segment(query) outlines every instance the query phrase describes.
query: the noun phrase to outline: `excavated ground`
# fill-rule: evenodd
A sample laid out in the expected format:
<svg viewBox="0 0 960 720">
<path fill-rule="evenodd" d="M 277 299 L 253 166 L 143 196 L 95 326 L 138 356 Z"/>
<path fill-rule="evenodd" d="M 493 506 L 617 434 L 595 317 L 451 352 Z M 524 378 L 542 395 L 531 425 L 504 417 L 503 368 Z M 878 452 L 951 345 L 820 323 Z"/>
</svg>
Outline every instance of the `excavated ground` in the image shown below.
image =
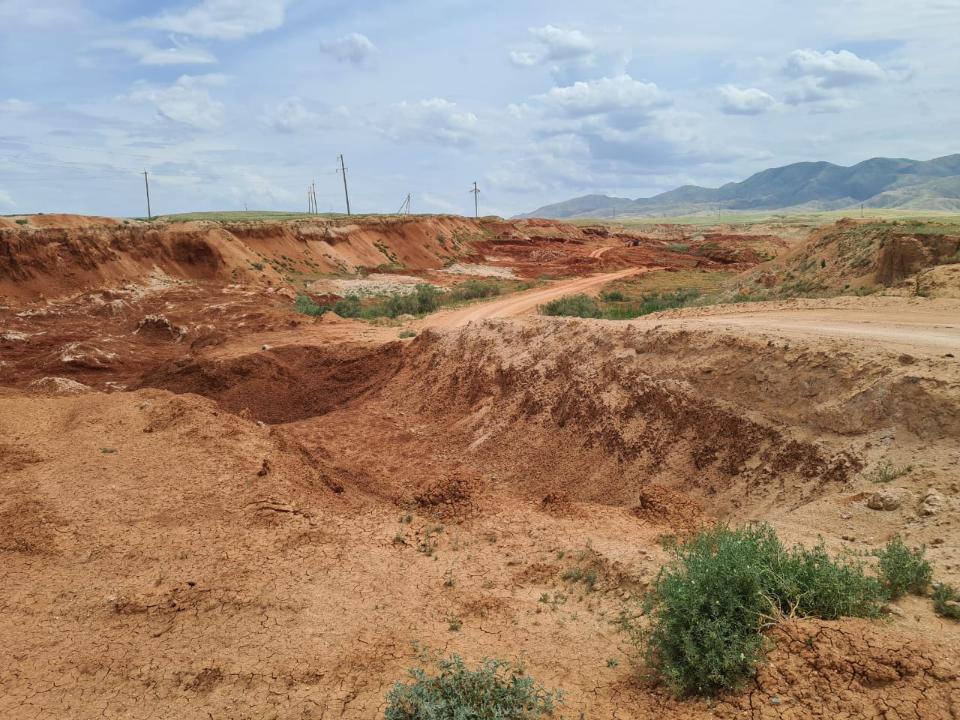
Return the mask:
<svg viewBox="0 0 960 720">
<path fill-rule="evenodd" d="M 960 626 L 934 616 L 927 600 L 907 599 L 885 621 L 793 621 L 772 630 L 770 661 L 742 694 L 711 701 L 678 701 L 640 679 L 634 649 L 619 626 L 667 557 L 659 541 L 717 519 L 771 521 L 785 539 L 865 552 L 898 533 L 926 545 L 938 579 L 958 583 L 960 376 L 955 360 L 941 352 L 910 355 L 837 337 L 788 337 L 657 319 L 625 323 L 529 318 L 485 321 L 397 341 L 397 328 L 296 316 L 286 295 L 262 287 L 140 281 L 136 286 L 2 307 L 0 335 L 0 582 L 0 718 L 376 718 L 392 683 L 433 654 L 521 659 L 536 678 L 567 693 L 563 718 L 960 718 Z M 871 511 L 864 502 L 878 488 L 862 474 L 884 459 L 913 469 L 888 487 L 902 499 L 896 511 Z M 564 577 L 574 567 L 597 573 L 594 587 Z M 575 250 L 588 257 L 610 239 Z"/>
</svg>

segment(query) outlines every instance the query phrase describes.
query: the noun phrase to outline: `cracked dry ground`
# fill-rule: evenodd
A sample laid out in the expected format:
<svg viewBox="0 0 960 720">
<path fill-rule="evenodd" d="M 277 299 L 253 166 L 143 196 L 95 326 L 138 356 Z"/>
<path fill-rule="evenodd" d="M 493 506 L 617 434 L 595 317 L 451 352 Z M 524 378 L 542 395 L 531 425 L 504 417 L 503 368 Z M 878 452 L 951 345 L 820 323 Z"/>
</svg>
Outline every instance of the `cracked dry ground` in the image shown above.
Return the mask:
<svg viewBox="0 0 960 720">
<path fill-rule="evenodd" d="M 429 653 L 521 658 L 534 677 L 567 693 L 562 715 L 569 718 L 960 718 L 958 627 L 933 615 L 927 600 L 907 599 L 885 621 L 792 621 L 770 631 L 770 661 L 742 694 L 711 701 L 679 701 L 640 679 L 633 648 L 617 624 L 666 559 L 659 540 L 717 518 L 770 520 L 788 542 L 825 539 L 830 549 L 868 550 L 900 532 L 912 543 L 926 542 L 938 578 L 957 583 L 958 376 L 955 364 L 930 356 L 905 364 L 879 350 L 859 350 L 847 342 L 787 343 L 719 330 L 691 332 L 642 325 L 533 319 L 490 322 L 441 333 L 426 332 L 412 342 L 347 342 L 339 324 L 335 341 L 212 354 L 158 343 L 117 348 L 115 368 L 74 368 L 71 378 L 102 388 L 121 380 L 126 391 L 26 391 L 32 377 L 21 373 L 0 394 L 0 718 L 377 718 L 389 687 Z M 891 513 L 868 510 L 863 501 L 874 488 L 860 473 L 883 457 L 916 469 L 896 484 L 910 499 L 935 486 L 945 499 L 937 514 L 922 517 L 911 499 Z M 596 572 L 595 586 L 563 579 L 575 567 Z M 22 349 L 16 368 L 45 367 L 49 347 L 37 363 Z"/>
</svg>

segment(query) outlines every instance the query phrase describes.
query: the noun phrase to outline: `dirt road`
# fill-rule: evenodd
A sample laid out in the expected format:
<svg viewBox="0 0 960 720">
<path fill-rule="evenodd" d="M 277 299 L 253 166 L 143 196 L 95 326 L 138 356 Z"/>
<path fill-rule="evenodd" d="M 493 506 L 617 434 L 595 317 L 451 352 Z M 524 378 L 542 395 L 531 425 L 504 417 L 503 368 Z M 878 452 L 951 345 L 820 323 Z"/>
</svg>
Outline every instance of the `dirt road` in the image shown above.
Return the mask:
<svg viewBox="0 0 960 720">
<path fill-rule="evenodd" d="M 781 337 L 810 338 L 830 337 L 912 353 L 937 354 L 954 353 L 960 355 L 960 302 L 953 300 L 931 301 L 922 305 L 909 304 L 898 298 L 876 298 L 874 306 L 868 307 L 840 304 L 818 307 L 780 307 L 745 310 L 741 307 L 725 310 L 720 306 L 693 314 L 667 318 L 649 318 L 640 322 L 666 326 L 678 325 L 688 329 L 705 326 L 747 330 L 753 333 L 774 334 Z"/>
<path fill-rule="evenodd" d="M 612 273 L 577 278 L 554 283 L 547 287 L 514 294 L 488 302 L 459 309 L 437 313 L 427 317 L 417 323 L 420 328 L 450 328 L 462 326 L 474 321 L 515 316 L 525 314 L 535 310 L 538 306 L 563 296 L 588 291 L 615 280 L 632 275 L 662 269 L 661 268 L 632 268 Z"/>
</svg>

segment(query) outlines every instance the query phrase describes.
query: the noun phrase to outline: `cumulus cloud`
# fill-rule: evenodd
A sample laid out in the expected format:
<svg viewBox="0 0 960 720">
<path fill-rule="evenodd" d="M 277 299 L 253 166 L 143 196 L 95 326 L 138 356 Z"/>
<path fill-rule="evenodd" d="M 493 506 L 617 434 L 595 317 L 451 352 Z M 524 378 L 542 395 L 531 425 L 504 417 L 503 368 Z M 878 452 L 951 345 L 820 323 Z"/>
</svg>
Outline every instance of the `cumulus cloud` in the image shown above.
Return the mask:
<svg viewBox="0 0 960 720">
<path fill-rule="evenodd" d="M 548 92 L 535 98 L 545 106 L 570 116 L 584 116 L 605 114 L 621 111 L 636 111 L 645 112 L 669 105 L 670 101 L 656 84 L 634 80 L 630 75 L 624 74 L 615 77 L 576 82 L 569 86 L 555 87 Z"/>
<path fill-rule="evenodd" d="M 848 50 L 819 52 L 812 50 L 795 50 L 788 56 L 784 66 L 785 73 L 789 76 L 799 78 L 814 78 L 822 88 L 837 88 L 860 84 L 880 81 L 886 78 L 886 72 L 875 62 L 861 58 Z"/>
<path fill-rule="evenodd" d="M 724 85 L 719 88 L 722 99 L 722 111 L 728 114 L 745 115 L 757 115 L 768 111 L 776 105 L 776 101 L 771 95 L 757 88 L 743 88 L 733 85 Z"/>
<path fill-rule="evenodd" d="M 478 119 L 472 112 L 460 110 L 456 104 L 440 98 L 431 98 L 412 103 L 406 101 L 392 106 L 390 116 L 386 119 L 384 132 L 393 139 L 458 146 L 470 144 L 478 125 Z"/>
<path fill-rule="evenodd" d="M 377 47 L 363 34 L 352 32 L 335 39 L 321 42 L 320 47 L 321 51 L 333 57 L 339 61 L 353 64 L 359 66 L 368 65 L 376 55 Z"/>
<path fill-rule="evenodd" d="M 134 102 L 150 104 L 154 106 L 159 116 L 168 121 L 201 129 L 215 129 L 221 126 L 224 120 L 224 105 L 213 99 L 208 91 L 210 87 L 222 85 L 225 81 L 224 76 L 217 74 L 195 76 L 183 75 L 170 86 L 156 86 L 139 83 L 127 97 Z"/>
<path fill-rule="evenodd" d="M 286 0 L 258 0 L 254 3 L 247 0 L 202 0 L 198 5 L 181 12 L 165 12 L 155 16 L 138 20 L 137 25 L 202 38 L 221 40 L 238 40 L 280 27 L 284 24 Z"/>
<path fill-rule="evenodd" d="M 532 50 L 519 50 L 510 52 L 510 59 L 513 64 L 522 67 L 529 67 L 554 62 L 583 61 L 588 60 L 592 57 L 595 46 L 592 40 L 579 30 L 566 30 L 550 25 L 539 28 L 530 28 L 529 32 L 533 37 L 536 47 Z"/>
<path fill-rule="evenodd" d="M 281 102 L 266 113 L 265 120 L 268 125 L 279 132 L 290 134 L 325 127 L 332 127 L 337 121 L 349 118 L 349 113 L 346 107 L 340 106 L 332 110 L 317 111 L 309 109 L 298 96 L 291 96 Z"/>
</svg>

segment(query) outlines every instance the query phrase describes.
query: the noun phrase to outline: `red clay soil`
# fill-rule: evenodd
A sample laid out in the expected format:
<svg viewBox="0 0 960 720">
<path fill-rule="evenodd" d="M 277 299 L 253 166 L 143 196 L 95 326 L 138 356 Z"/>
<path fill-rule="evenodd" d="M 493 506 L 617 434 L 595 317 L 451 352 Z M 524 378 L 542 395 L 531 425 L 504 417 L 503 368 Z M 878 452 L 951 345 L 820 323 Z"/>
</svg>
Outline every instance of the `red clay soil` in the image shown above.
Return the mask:
<svg viewBox="0 0 960 720">
<path fill-rule="evenodd" d="M 769 630 L 769 660 L 740 693 L 712 700 L 677 699 L 643 680 L 637 649 L 618 621 L 629 616 L 642 626 L 639 601 L 668 556 L 660 541 L 717 520 L 769 520 L 787 543 L 824 541 L 830 550 L 868 553 L 896 534 L 926 546 L 937 579 L 958 584 L 960 371 L 939 345 L 909 354 L 883 346 L 883 322 L 871 322 L 875 340 L 708 324 L 702 312 L 621 323 L 533 317 L 461 324 L 399 343 L 397 327 L 296 315 L 284 275 L 319 267 L 385 264 L 389 254 L 426 275 L 450 260 L 510 266 L 521 274 L 643 267 L 717 261 L 667 251 L 670 229 L 656 229 L 634 247 L 616 232 L 547 222 L 418 218 L 384 221 L 162 226 L 44 217 L 24 229 L 3 220 L 0 327 L 0 718 L 308 719 L 382 717 L 389 688 L 430 657 L 459 653 L 471 664 L 487 656 L 520 660 L 541 683 L 565 691 L 562 718 L 783 718 L 960 718 L 960 625 L 934 616 L 928 597 L 900 600 L 886 621 L 786 621 Z M 884 461 L 911 469 L 881 489 L 897 495 L 899 508 L 877 512 L 866 505 L 878 486 L 866 475 Z"/>
</svg>

